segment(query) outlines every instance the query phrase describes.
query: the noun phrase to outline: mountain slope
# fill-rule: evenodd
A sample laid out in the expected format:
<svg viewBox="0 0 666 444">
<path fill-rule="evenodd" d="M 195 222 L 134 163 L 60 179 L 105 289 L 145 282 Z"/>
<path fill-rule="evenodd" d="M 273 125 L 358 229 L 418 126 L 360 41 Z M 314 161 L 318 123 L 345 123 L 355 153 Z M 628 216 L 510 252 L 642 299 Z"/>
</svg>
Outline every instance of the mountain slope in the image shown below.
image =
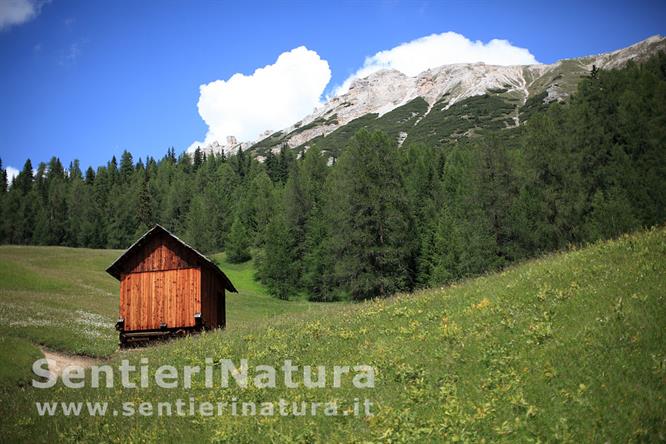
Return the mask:
<svg viewBox="0 0 666 444">
<path fill-rule="evenodd" d="M 475 133 L 478 128 L 494 130 L 515 127 L 525 120 L 532 108 L 555 101 L 563 101 L 574 92 L 581 77 L 589 76 L 593 66 L 602 69 L 614 69 L 624 66 L 629 60 L 640 61 L 666 48 L 666 38 L 654 36 L 627 48 L 604 54 L 562 60 L 550 65 L 504 66 L 492 66 L 481 63 L 446 65 L 426 71 L 414 77 L 409 77 L 396 70 L 382 70 L 354 82 L 346 93 L 332 98 L 319 109 L 292 126 L 271 134 L 254 144 L 242 144 L 264 156 L 269 148 L 274 150 L 286 144 L 290 148 L 304 149 L 309 144 L 316 143 L 335 156 L 335 148 L 345 136 L 361 126 L 377 129 L 388 128 L 400 143 L 418 141 L 443 142 Z M 443 131 L 432 140 L 428 131 L 433 129 L 433 122 L 448 120 Z M 236 144 L 225 147 L 216 146 L 214 150 L 234 148 L 242 145 Z M 402 118 L 397 120 L 386 115 L 394 111 Z M 430 122 L 420 123 L 429 116 Z M 323 141 L 333 135 L 333 140 Z"/>
<path fill-rule="evenodd" d="M 4 246 L 0 247 L 0 345 L 0 385 L 13 384 L 17 381 L 30 381 L 31 362 L 28 358 L 36 353 L 40 357 L 38 346 L 69 353 L 102 357 L 109 356 L 117 350 L 118 334 L 113 327 L 118 313 L 119 282 L 103 271 L 122 251 L 112 250 L 35 246 Z M 240 293 L 227 297 L 227 312 L 230 329 L 245 323 L 251 323 L 280 314 L 319 309 L 319 306 L 301 300 L 283 301 L 269 296 L 264 286 L 254 280 L 254 261 L 238 264 L 226 262 L 224 253 L 213 256 L 237 287 Z"/>
<path fill-rule="evenodd" d="M 327 306 L 323 311 L 284 316 L 227 331 L 210 333 L 123 355 L 138 367 L 141 358 L 147 358 L 152 372 L 160 365 L 204 365 L 205 359 L 249 359 L 250 375 L 257 364 L 281 367 L 287 358 L 295 365 L 323 365 L 329 373 L 334 365 L 371 364 L 377 371 L 375 388 L 357 389 L 351 385 L 351 376 L 345 377 L 341 388 L 331 388 L 331 373 L 324 389 L 287 388 L 279 376 L 276 388 L 259 389 L 253 385 L 205 388 L 202 379 L 195 376 L 192 388 L 161 389 L 152 384 L 148 389 L 34 389 L 5 393 L 0 410 L 0 422 L 7 441 L 33 442 L 53 439 L 79 441 L 150 441 L 167 440 L 243 442 L 347 442 L 351 441 L 398 442 L 470 441 L 503 442 L 551 441 L 584 442 L 660 441 L 666 438 L 666 306 L 663 289 L 666 278 L 666 229 L 660 228 L 525 263 L 497 274 L 477 278 L 449 287 L 355 305 Z M 221 416 L 170 416 L 168 428 L 161 416 L 37 417 L 34 401 L 108 401 L 110 408 L 119 408 L 125 402 L 203 401 L 233 403 L 252 402 L 276 402 L 282 398 L 288 401 L 338 401 L 341 412 L 355 398 L 372 400 L 374 417 L 336 416 L 234 416 L 227 408 Z M 134 373 L 131 381 L 138 383 L 139 375 Z M 295 379 L 302 382 L 301 369 Z"/>
</svg>

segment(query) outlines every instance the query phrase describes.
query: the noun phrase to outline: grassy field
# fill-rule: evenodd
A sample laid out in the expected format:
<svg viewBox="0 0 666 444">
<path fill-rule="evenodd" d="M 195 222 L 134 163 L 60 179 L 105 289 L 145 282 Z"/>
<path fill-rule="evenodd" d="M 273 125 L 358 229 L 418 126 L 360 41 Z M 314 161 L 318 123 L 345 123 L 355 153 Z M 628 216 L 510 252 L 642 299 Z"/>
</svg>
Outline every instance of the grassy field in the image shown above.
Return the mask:
<svg viewBox="0 0 666 444">
<path fill-rule="evenodd" d="M 113 329 L 118 310 L 118 282 L 103 271 L 119 255 L 120 251 L 106 250 L 77 249 L 53 247 L 0 246 L 0 337 L 4 343 L 20 345 L 20 348 L 0 347 L 0 365 L 3 369 L 2 385 L 31 379 L 30 367 L 14 364 L 23 356 L 42 356 L 37 346 L 42 345 L 51 349 L 93 356 L 107 356 L 117 349 L 117 332 Z"/>
<path fill-rule="evenodd" d="M 153 383 L 146 388 L 127 389 L 117 386 L 111 389 L 68 389 L 60 384 L 53 389 L 3 388 L 0 421 L 4 439 L 11 441 L 94 441 L 117 442 L 170 441 L 201 442 L 430 442 L 434 441 L 503 442 L 607 442 L 658 441 L 666 439 L 666 230 L 662 228 L 528 262 L 497 274 L 472 279 L 453 286 L 354 305 L 341 304 L 254 320 L 249 315 L 240 326 L 113 356 L 109 364 L 116 366 L 123 357 L 138 366 L 144 358 L 153 372 L 160 364 L 205 366 L 205 360 L 229 358 L 238 366 L 242 357 L 249 360 L 250 370 L 261 363 L 281 367 L 286 358 L 296 365 L 322 365 L 327 369 L 325 389 L 287 388 L 279 375 L 277 389 L 237 386 L 205 388 L 203 378 L 195 378 L 192 388 L 161 389 Z M 182 399 L 198 403 L 271 402 L 281 398 L 291 401 L 335 401 L 340 408 L 339 416 L 234 416 L 227 408 L 221 416 L 121 416 L 41 417 L 36 414 L 35 401 L 108 401 L 110 409 L 120 409 L 123 402 L 164 402 Z M 366 364 L 376 368 L 375 388 L 355 388 L 346 375 L 340 388 L 332 387 L 331 366 Z M 374 417 L 363 417 L 342 414 L 355 398 L 372 400 Z M 238 286 L 248 276 L 245 267 L 226 267 Z M 249 292 L 263 293 L 249 280 L 245 285 Z M 136 372 L 131 380 L 140 382 Z"/>
<path fill-rule="evenodd" d="M 103 270 L 120 255 L 121 250 L 100 250 L 53 247 L 0 246 L 0 346 L 0 385 L 10 385 L 31 380 L 30 363 L 42 355 L 37 346 L 44 346 L 52 350 L 96 357 L 107 357 L 117 351 L 118 335 L 114 328 L 118 313 L 119 283 Z M 245 323 L 252 323 L 280 314 L 307 310 L 314 305 L 304 301 L 285 302 L 270 297 L 262 286 L 253 280 L 254 267 L 252 261 L 241 264 L 226 263 L 223 253 L 213 256 L 238 289 L 240 293 L 227 295 L 228 328 L 233 329 Z"/>
</svg>

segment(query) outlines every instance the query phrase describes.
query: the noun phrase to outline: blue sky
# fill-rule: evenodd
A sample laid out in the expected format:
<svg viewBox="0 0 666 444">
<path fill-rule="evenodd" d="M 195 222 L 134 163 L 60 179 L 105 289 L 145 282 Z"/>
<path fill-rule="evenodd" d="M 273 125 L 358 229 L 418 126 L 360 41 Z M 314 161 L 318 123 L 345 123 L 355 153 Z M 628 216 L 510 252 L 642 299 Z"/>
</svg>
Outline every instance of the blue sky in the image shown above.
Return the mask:
<svg viewBox="0 0 666 444">
<path fill-rule="evenodd" d="M 323 95 L 329 94 L 363 66 L 366 57 L 428 35 L 453 31 L 473 41 L 507 40 L 513 46 L 526 49 L 537 61 L 548 64 L 561 58 L 598 53 L 624 47 L 655 34 L 666 34 L 666 2 L 549 2 L 426 1 L 282 2 L 74 1 L 56 0 L 35 4 L 33 0 L 0 0 L 0 155 L 4 165 L 20 168 L 29 156 L 35 165 L 57 154 L 66 164 L 77 157 L 84 166 L 97 166 L 128 148 L 136 158 L 150 156 L 161 157 L 171 145 L 181 152 L 212 130 L 199 113 L 200 85 L 220 80 L 226 81 L 237 72 L 249 76 L 258 68 L 276 63 L 277 57 L 303 45 L 309 50 L 301 59 L 318 74 L 303 71 L 303 77 L 318 77 L 304 103 L 323 88 Z M 10 9 L 10 3 L 32 2 L 33 12 L 24 16 Z"/>
</svg>

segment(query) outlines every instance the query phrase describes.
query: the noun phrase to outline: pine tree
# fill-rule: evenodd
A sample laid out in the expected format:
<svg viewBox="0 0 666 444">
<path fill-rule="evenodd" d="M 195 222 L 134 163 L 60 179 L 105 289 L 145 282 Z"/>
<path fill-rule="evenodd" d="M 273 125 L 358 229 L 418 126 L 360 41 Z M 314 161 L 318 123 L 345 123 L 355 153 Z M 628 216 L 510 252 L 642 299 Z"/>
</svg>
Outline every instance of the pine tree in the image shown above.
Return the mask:
<svg viewBox="0 0 666 444">
<path fill-rule="evenodd" d="M 284 218 L 284 212 L 280 209 L 276 213 L 267 227 L 267 238 L 265 246 L 264 254 L 259 263 L 259 273 L 262 280 L 266 285 L 270 294 L 275 297 L 285 300 L 289 299 L 289 296 L 296 292 L 297 279 L 294 274 L 294 262 L 295 258 L 292 247 L 292 238 L 289 232 L 289 228 Z"/>
<path fill-rule="evenodd" d="M 495 246 L 494 251 L 496 257 L 493 266 L 499 267 L 523 255 L 519 246 L 515 245 L 517 236 L 513 227 L 513 206 L 518 187 L 518 179 L 514 174 L 506 145 L 500 142 L 496 135 L 489 135 L 473 145 L 472 151 L 476 154 L 478 168 L 479 194 L 478 200 L 484 213 L 490 224 Z"/>
<path fill-rule="evenodd" d="M 153 207 L 153 200 L 147 175 L 141 182 L 140 191 L 138 198 L 138 224 L 139 222 L 138 232 L 143 233 L 152 227 L 155 223 L 155 219 Z"/>
<path fill-rule="evenodd" d="M 161 218 L 168 229 L 176 233 L 182 233 L 186 231 L 186 220 L 192 196 L 192 182 L 189 178 L 187 171 L 189 167 L 187 163 L 176 166 L 165 193 L 164 200 L 165 200 L 164 207 Z"/>
<path fill-rule="evenodd" d="M 94 183 L 95 177 L 95 173 L 92 167 L 88 167 L 86 170 L 85 177 L 85 181 L 86 185 L 92 186 Z"/>
<path fill-rule="evenodd" d="M 23 196 L 28 194 L 32 188 L 33 182 L 33 168 L 30 159 L 27 159 L 20 173 L 16 177 L 14 182 L 16 187 Z"/>
<path fill-rule="evenodd" d="M 309 209 L 309 203 L 303 186 L 300 168 L 295 163 L 292 167 L 286 183 L 283 198 L 283 208 L 286 231 L 287 242 L 292 253 L 293 260 L 290 265 L 293 275 L 293 281 L 295 286 L 299 286 L 303 268 L 302 259 L 304 254 L 306 227 Z"/>
<path fill-rule="evenodd" d="M 407 264 L 406 235 L 408 228 L 402 182 L 397 161 L 397 150 L 394 142 L 381 132 L 370 133 L 362 129 L 354 136 L 338 162 L 334 176 L 336 194 L 329 196 L 330 231 L 336 259 L 335 278 L 339 286 L 355 299 L 362 299 L 379 296 L 386 296 L 407 287 Z"/>
<path fill-rule="evenodd" d="M 168 163 L 175 164 L 177 160 L 175 152 L 175 150 L 173 147 L 169 147 L 167 151 L 167 156 L 166 154 L 165 159 Z"/>
<path fill-rule="evenodd" d="M 123 184 L 127 184 L 130 182 L 133 175 L 134 169 L 133 159 L 132 155 L 129 151 L 125 150 L 122 154 L 121 158 L 119 174 L 120 175 L 120 179 Z"/>
<path fill-rule="evenodd" d="M 262 171 L 254 177 L 250 186 L 248 200 L 252 207 L 252 212 L 255 232 L 254 245 L 258 247 L 262 247 L 267 239 L 266 231 L 274 212 L 274 190 L 272 182 L 266 173 Z"/>
<path fill-rule="evenodd" d="M 212 231 L 207 219 L 207 214 L 203 197 L 195 196 L 192 201 L 187 218 L 187 229 L 185 238 L 194 248 L 202 252 L 207 253 L 212 251 L 214 247 L 214 239 Z"/>
<path fill-rule="evenodd" d="M 441 179 L 439 169 L 439 159 L 440 153 L 431 147 L 421 144 L 408 146 L 400 152 L 405 188 L 405 195 L 410 208 L 410 237 L 412 241 L 410 248 L 410 285 L 415 286 L 424 286 L 430 283 L 430 279 L 436 258 L 436 253 L 434 248 L 437 214 L 443 203 L 441 197 Z"/>
<path fill-rule="evenodd" d="M 525 133 L 521 142 L 525 160 L 525 171 L 524 176 L 528 179 L 524 185 L 524 191 L 520 193 L 519 208 L 529 213 L 518 216 L 525 224 L 517 226 L 522 243 L 530 252 L 550 251 L 562 248 L 569 243 L 578 241 L 580 237 L 577 231 L 585 205 L 585 195 L 582 183 L 581 171 L 578 167 L 581 154 L 572 141 L 574 133 L 564 125 L 568 117 L 565 109 L 556 104 L 551 106 L 546 114 L 533 116 L 525 127 Z"/>
<path fill-rule="evenodd" d="M 269 150 L 265 156 L 264 165 L 267 173 L 269 177 L 274 183 L 279 181 L 278 174 L 278 162 L 276 157 L 272 150 Z"/>
<path fill-rule="evenodd" d="M 107 165 L 108 174 L 110 182 L 110 185 L 117 183 L 119 177 L 117 161 L 115 155 L 113 155 L 111 160 Z"/>
<path fill-rule="evenodd" d="M 316 203 L 308 220 L 308 227 L 305 242 L 305 255 L 303 259 L 303 269 L 302 286 L 306 290 L 309 301 L 330 302 L 338 299 L 339 293 L 335 286 L 333 270 L 335 266 L 334 251 L 328 231 L 328 225 L 323 210 Z"/>
<path fill-rule="evenodd" d="M 193 165 L 194 171 L 196 171 L 200 168 L 203 163 L 204 158 L 201 150 L 198 146 L 194 152 L 193 159 Z"/>
<path fill-rule="evenodd" d="M 0 192 L 3 196 L 8 190 L 8 178 L 6 170 L 2 166 L 2 161 L 0 158 Z"/>
<path fill-rule="evenodd" d="M 80 163 L 78 159 L 76 159 L 70 163 L 68 176 L 69 180 L 80 180 L 84 177 L 83 176 L 80 166 Z"/>
<path fill-rule="evenodd" d="M 279 154 L 277 158 L 277 164 L 275 170 L 275 176 L 277 181 L 283 184 L 286 183 L 293 164 L 294 164 L 294 157 L 291 151 L 283 144 L 280 148 Z"/>
<path fill-rule="evenodd" d="M 65 244 L 72 247 L 86 246 L 85 232 L 82 229 L 85 222 L 87 207 L 92 204 L 91 199 L 91 187 L 85 184 L 80 174 L 80 169 L 78 175 L 75 173 L 70 173 L 70 183 L 66 193 L 66 208 L 67 212 L 65 232 Z"/>
<path fill-rule="evenodd" d="M 236 174 L 230 164 L 225 162 L 219 165 L 212 177 L 212 181 L 204 192 L 206 199 L 207 207 L 210 212 L 210 221 L 214 235 L 216 248 L 224 248 L 229 235 L 234 218 L 234 209 L 235 205 L 241 184 L 240 179 Z"/>
<path fill-rule="evenodd" d="M 241 180 L 245 178 L 249 171 L 252 160 L 243 150 L 241 147 L 239 147 L 237 153 L 232 162 L 234 170 Z"/>
<path fill-rule="evenodd" d="M 228 240 L 225 245 L 225 252 L 228 261 L 232 263 L 240 263 L 249 260 L 251 257 L 249 249 L 251 243 L 247 233 L 247 231 L 239 215 L 237 215 L 232 225 Z"/>
<path fill-rule="evenodd" d="M 437 258 L 432 271 L 431 283 L 442 283 L 483 272 L 501 265 L 503 261 L 499 253 L 492 218 L 486 205 L 493 200 L 485 194 L 488 186 L 486 182 L 484 159 L 477 145 L 456 146 L 447 157 L 445 172 L 443 182 L 444 204 L 438 216 L 438 223 L 435 235 L 435 254 Z"/>
<path fill-rule="evenodd" d="M 305 153 L 301 163 L 302 177 L 301 181 L 306 202 L 308 213 L 313 206 L 321 204 L 323 189 L 328 173 L 328 168 L 326 164 L 326 160 L 318 148 L 314 146 Z"/>
</svg>

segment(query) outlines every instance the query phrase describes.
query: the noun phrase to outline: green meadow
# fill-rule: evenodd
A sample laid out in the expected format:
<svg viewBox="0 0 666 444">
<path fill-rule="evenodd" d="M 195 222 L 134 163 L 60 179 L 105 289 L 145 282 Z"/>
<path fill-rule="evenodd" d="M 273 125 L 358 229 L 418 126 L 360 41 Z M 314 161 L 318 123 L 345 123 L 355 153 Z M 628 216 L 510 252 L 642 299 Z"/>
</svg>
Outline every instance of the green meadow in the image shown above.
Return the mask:
<svg viewBox="0 0 666 444">
<path fill-rule="evenodd" d="M 118 348 L 118 334 L 114 328 L 118 313 L 119 283 L 103 270 L 121 254 L 121 250 L 101 250 L 58 247 L 0 246 L 0 345 L 0 381 L 2 385 L 30 382 L 32 374 L 30 369 L 35 357 L 41 357 L 40 346 L 59 352 L 103 358 L 110 357 Z M 303 311 L 318 306 L 301 300 L 285 302 L 268 296 L 264 288 L 253 280 L 254 270 L 252 260 L 241 264 L 231 264 L 225 261 L 224 253 L 213 256 L 240 292 L 227 295 L 227 309 L 230 329 L 241 325 L 267 319 L 274 315 Z"/>
<path fill-rule="evenodd" d="M 80 335 L 84 311 L 112 323 L 115 312 L 117 284 L 101 270 L 118 252 L 53 248 L 1 247 L 3 324 L 1 425 L 4 440 L 12 442 L 60 441 L 133 442 L 465 442 L 654 442 L 666 439 L 666 231 L 660 228 L 533 260 L 502 271 L 451 285 L 364 303 L 314 305 L 270 299 L 252 279 L 252 264 L 231 265 L 216 257 L 241 292 L 228 298 L 229 328 L 131 351 L 114 353 L 104 362 L 117 368 L 123 358 L 137 366 L 148 362 L 152 371 L 162 364 L 205 367 L 207 360 L 229 359 L 239 367 L 241 359 L 248 359 L 252 378 L 254 366 L 264 364 L 280 368 L 287 358 L 296 366 L 326 366 L 325 388 L 304 388 L 302 371 L 295 374 L 299 388 L 288 388 L 280 376 L 274 389 L 235 385 L 206 387 L 202 378 L 194 378 L 191 388 L 162 389 L 153 383 L 145 388 L 91 388 L 69 389 L 60 382 L 52 389 L 40 389 L 7 382 L 9 360 L 17 371 L 27 370 L 37 344 L 106 356 L 114 350 L 113 331 L 94 339 Z M 337 416 L 241 416 L 227 411 L 211 416 L 89 416 L 37 416 L 35 402 L 108 402 L 108 408 L 120 410 L 123 403 L 168 402 L 183 398 L 186 403 L 267 403 L 283 398 L 289 402 L 320 401 L 333 403 L 340 408 Z M 343 377 L 340 389 L 331 385 L 333 365 L 371 365 L 376 370 L 374 388 L 357 388 L 351 383 L 352 373 Z M 355 399 L 372 401 L 372 416 L 353 416 L 351 405 Z M 33 318 L 35 325 L 11 324 Z M 133 373 L 131 381 L 139 383 L 139 373 Z M 215 382 L 221 372 L 215 367 Z"/>
</svg>

